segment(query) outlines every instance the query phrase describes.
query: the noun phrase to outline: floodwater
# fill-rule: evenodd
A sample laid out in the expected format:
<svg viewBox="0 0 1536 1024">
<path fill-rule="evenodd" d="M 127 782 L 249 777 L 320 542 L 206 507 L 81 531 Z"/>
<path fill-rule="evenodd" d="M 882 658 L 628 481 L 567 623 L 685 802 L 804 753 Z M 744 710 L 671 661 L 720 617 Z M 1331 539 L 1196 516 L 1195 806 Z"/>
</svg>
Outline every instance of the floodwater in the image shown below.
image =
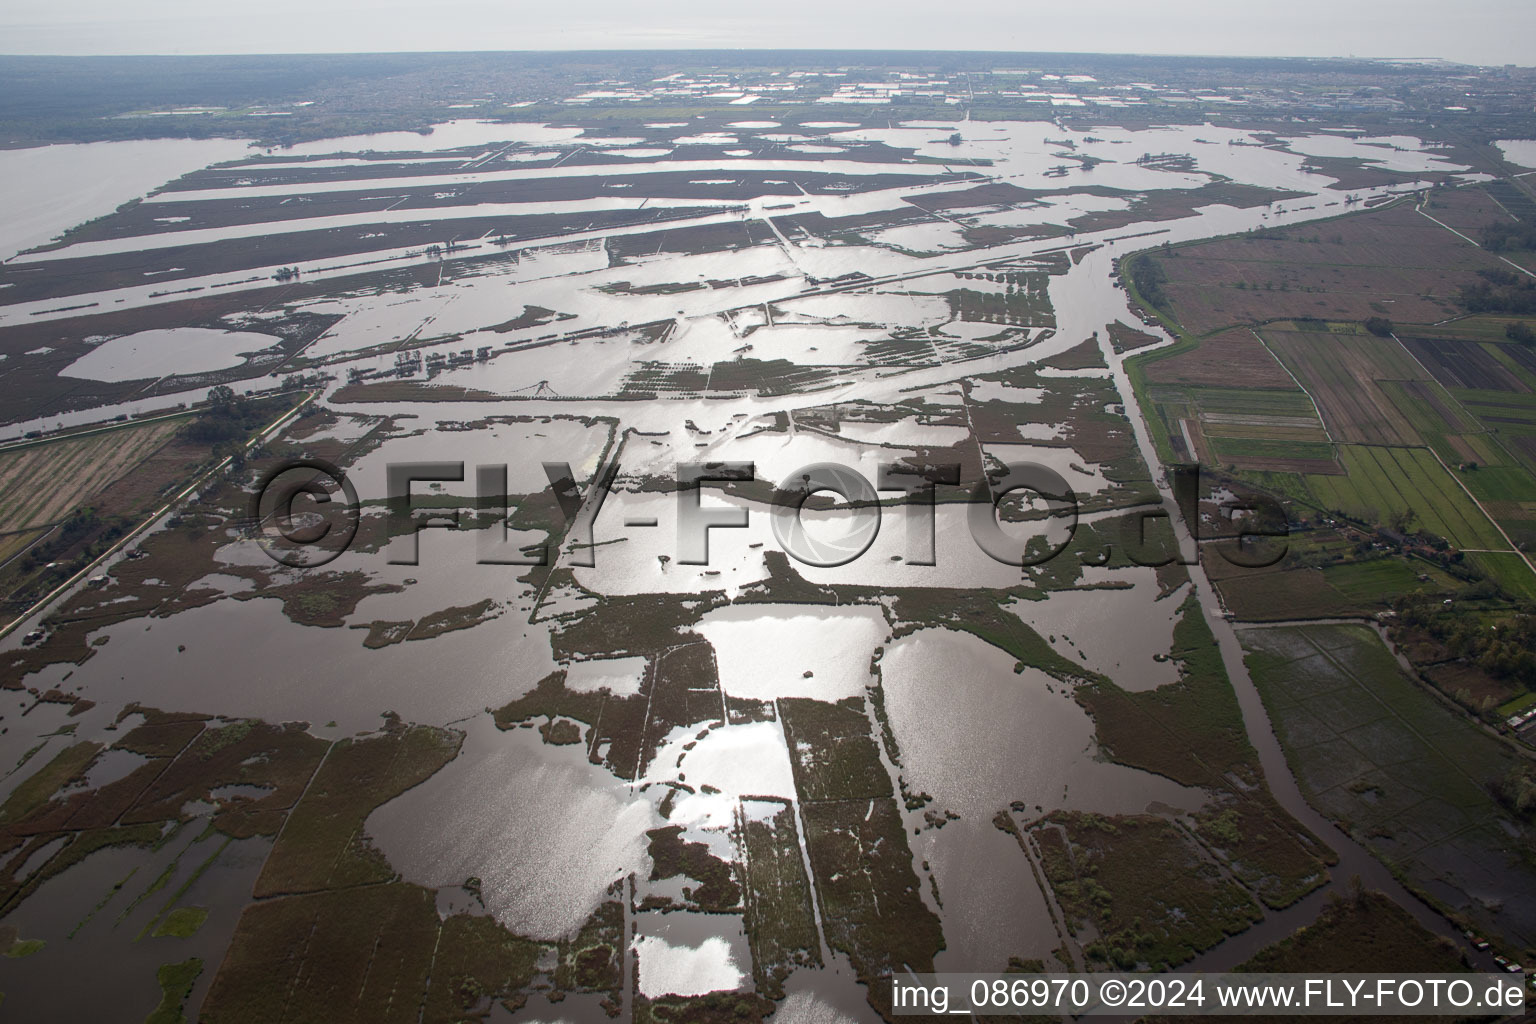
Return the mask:
<svg viewBox="0 0 1536 1024">
<path fill-rule="evenodd" d="M 667 995 L 696 996 L 718 991 L 733 991 L 751 986 L 750 958 L 740 916 L 673 911 L 669 913 L 649 912 L 635 915 L 639 935 L 632 944 L 637 954 L 639 993 L 649 998 Z"/>
<path fill-rule="evenodd" d="M 69 228 L 104 215 L 176 177 L 214 163 L 243 155 L 248 145 L 241 140 L 141 140 L 0 150 L 0 179 L 6 186 L 0 193 L 0 260 L 7 260 L 27 248 L 48 243 Z"/>
<path fill-rule="evenodd" d="M 45 882 L 29 900 L 6 917 L 25 939 L 41 939 L 47 944 L 40 953 L 24 959 L 0 958 L 0 986 L 12 1006 L 49 1008 L 45 1016 L 63 1020 L 101 1020 L 149 1017 L 161 1000 L 155 972 L 161 965 L 199 956 L 205 962 L 187 1003 L 187 1013 L 195 1020 L 271 845 L 265 837 L 225 843 L 223 836 L 200 838 L 201 826 L 196 823 L 171 834 L 158 850 L 119 846 L 95 852 L 68 871 Z M 154 934 L 159 918 L 174 907 L 199 907 L 209 914 L 193 936 L 180 938 Z M 156 893 L 148 891 L 163 872 L 167 875 Z M 79 979 L 86 974 L 89 984 L 66 983 L 65 978 Z M 211 860 L 208 869 L 194 878 L 200 866 Z"/>
<path fill-rule="evenodd" d="M 1195 810 L 1204 804 L 1204 795 L 1164 778 L 1099 759 L 1092 721 L 1063 686 L 1033 667 L 1015 673 L 1013 658 L 969 634 L 930 628 L 895 641 L 881 658 L 881 689 L 901 757 L 901 770 L 909 789 L 932 796 L 931 812 L 959 815 L 938 829 L 928 828 L 913 840 L 914 858 L 928 866 L 938 890 L 947 948 L 935 966 L 942 971 L 1001 971 L 1010 956 L 1051 960 L 1050 951 L 1061 943 L 1027 861 L 1015 838 L 994 827 L 992 816 L 1011 805 L 1026 808 L 1014 818 L 1023 823 L 1060 809 L 1134 815 L 1158 806 Z"/>
<path fill-rule="evenodd" d="M 1101 573 L 1109 580 L 1109 586 L 1053 591 L 1043 601 L 1014 601 L 1007 608 L 1048 641 L 1059 654 L 1113 679 L 1120 688 L 1134 692 L 1152 689 L 1178 680 L 1177 664 L 1168 658 L 1184 590 L 1160 598 L 1154 570 L 1147 568 L 1126 569 L 1108 573 L 1087 566 L 1085 576 Z"/>
<path fill-rule="evenodd" d="M 237 366 L 249 356 L 279 343 L 279 338 L 265 334 L 193 328 L 173 328 L 140 332 L 106 340 L 59 372 L 64 376 L 111 382 L 160 377 L 175 374 L 193 374 Z"/>
<path fill-rule="evenodd" d="M 296 625 L 284 616 L 276 599 L 224 600 L 162 618 L 131 620 L 95 631 L 91 640 L 105 642 L 107 649 L 80 665 L 53 665 L 24 681 L 45 690 L 68 680 L 69 689 L 99 703 L 119 707 L 134 701 L 161 708 L 260 718 L 271 721 L 337 722 L 341 731 L 377 728 L 382 713 L 391 709 L 410 721 L 439 724 L 474 715 L 515 698 L 556 667 L 550 655 L 546 627 L 531 626 L 519 615 L 502 615 L 475 627 L 377 650 L 364 649 L 362 630 Z M 466 569 L 446 565 L 436 576 L 455 597 L 429 611 L 476 601 L 467 588 L 453 589 L 452 579 L 466 580 Z M 485 579 L 512 583 L 508 567 L 483 566 Z M 515 663 L 519 671 L 509 676 L 502 666 Z M 370 620 L 365 601 L 357 618 Z M 382 563 L 382 556 L 371 555 L 368 564 Z M 395 566 L 401 574 L 415 567 Z"/>
<path fill-rule="evenodd" d="M 765 797 L 794 800 L 795 794 L 790 757 L 782 727 L 777 721 L 708 726 L 701 739 L 699 728 L 678 728 L 660 747 L 646 774 L 645 783 L 674 781 L 686 784 L 696 792 L 679 792 L 668 820 L 699 830 L 729 830 L 741 800 Z M 706 836 L 695 834 L 689 837 L 695 841 Z M 705 791 L 705 785 L 718 792 Z"/>
<path fill-rule="evenodd" d="M 359 288 L 296 302 L 297 310 L 343 316 L 305 355 L 325 359 L 339 386 L 348 369 L 389 370 L 393 355 L 351 353 L 408 339 L 454 337 L 453 350 L 491 345 L 497 358 L 437 374 L 431 381 L 496 393 L 501 401 L 356 405 L 358 412 L 401 414 L 403 431 L 352 467 L 363 497 L 380 496 L 388 461 L 507 462 L 514 491 L 542 489 L 541 461 L 568 461 L 584 481 L 594 473 L 609 431 L 569 420 L 448 428 L 498 415 L 610 416 L 631 430 L 617 454 L 622 480 L 597 521 L 593 568 L 560 561 L 592 595 L 739 593 L 769 574 L 764 552 L 778 550 L 767 506 L 707 492 L 708 509 L 746 511 L 747 528 L 711 530 L 709 566 L 678 563 L 677 494 L 644 488 L 686 461 L 753 460 L 762 479 L 780 483 L 811 462 L 838 462 L 874 479 L 878 465 L 921 447 L 962 443 L 964 428 L 923 418 L 960 405 L 957 381 L 1059 355 L 1130 312 L 1108 276 L 1114 257 L 1161 240 L 1180 241 L 1325 215 L 1343 196 L 1302 168 L 1307 154 L 1354 157 L 1413 172 L 1447 169 L 1414 139 L 1294 138 L 1284 150 L 1212 125 L 1078 133 L 1044 122 L 913 123 L 866 130 L 844 122 L 806 122 L 825 161 L 764 159 L 745 148 L 725 163 L 664 159 L 672 152 L 558 127 L 462 121 L 433 130 L 307 143 L 279 153 L 339 167 L 361 151 L 411 153 L 437 170 L 410 183 L 452 187 L 596 174 L 632 189 L 581 209 L 664 205 L 644 193 L 656 174 L 682 172 L 707 182 L 737 172 L 923 175 L 927 184 L 793 197 L 793 211 L 835 218 L 913 209 L 909 198 L 972 189 L 977 181 L 945 179 L 946 165 L 859 161 L 850 152 L 884 141 L 1021 188 L 1066 191 L 1021 208 L 964 211 L 975 225 L 1019 228 L 1122 207 L 1126 198 L 1071 192 L 1086 186 L 1161 191 L 1198 188 L 1216 175 L 1306 194 L 1256 209 L 1208 206 L 1182 219 L 955 252 L 961 229 L 946 216 L 851 238 L 822 237 L 755 204 L 694 219 L 692 226 L 768 228 L 773 240 L 723 252 L 622 254 L 611 239 L 650 228 L 582 231 L 485 261 L 483 248 L 443 255 L 438 284 L 402 293 Z M 486 714 L 562 666 L 572 690 L 638 694 L 647 668 L 640 657 L 555 664 L 544 619 L 595 600 L 566 586 L 539 599 L 508 567 L 476 566 L 472 531 L 426 530 L 419 566 L 390 566 L 378 552 L 349 552 L 331 566 L 407 588 L 366 597 L 341 629 L 294 625 L 272 599 L 241 600 L 227 577 L 210 581 L 224 596 L 203 608 L 98 629 L 102 650 L 80 666 L 54 666 L 23 681 L 40 690 L 63 684 L 98 703 L 0 784 L 5 792 L 66 743 L 99 736 L 125 703 L 307 722 L 327 737 L 376 727 L 382 712 L 464 730 L 464 749 L 451 765 L 371 814 L 365 830 L 406 880 L 450 890 L 480 876 L 488 910 L 515 931 L 547 939 L 572 934 L 620 878 L 649 874 L 645 832 L 663 823 L 657 804 L 675 782 L 693 788 L 670 808 L 691 839 L 731 857 L 731 818 L 745 796 L 795 797 L 783 727 L 774 721 L 675 730 L 635 786 L 590 763 L 582 746 L 546 746 L 535 728 L 497 731 Z M 909 812 L 914 868 L 946 924 L 941 969 L 998 970 L 1010 955 L 1046 958 L 1059 941 L 1023 851 L 991 818 L 1012 804 L 1021 822 L 1059 808 L 1111 813 L 1200 808 L 1204 794 L 1100 758 L 1091 721 L 1062 684 L 971 635 L 931 627 L 892 641 L 888 607 L 739 604 L 711 611 L 696 628 L 714 648 L 723 692 L 734 697 L 842 699 L 881 687 L 907 785 L 956 817 L 937 829 Z M 1177 677 L 1166 655 L 1183 589 L 1161 599 L 1152 572 L 1084 569 L 1081 588 L 1008 606 L 1066 658 L 1140 691 Z M 900 330 L 978 343 L 997 326 L 957 322 L 941 294 L 982 260 L 1034 261 L 1064 245 L 1100 245 L 1049 284 L 1056 334 L 1033 327 L 1032 348 L 988 353 L 965 364 L 880 365 L 867 352 Z M 914 565 L 913 508 L 884 508 L 871 550 L 843 567 L 793 566 L 808 581 L 877 587 L 1011 588 L 1026 577 L 983 553 L 971 538 L 962 504 L 935 510 L 936 565 Z M 642 993 L 730 990 L 747 982 L 750 962 L 736 915 L 642 914 L 635 940 Z M 98 380 L 124 380 L 235 365 L 268 312 L 193 336 L 186 325 L 104 342 L 81 360 Z M 1386 871 L 1304 805 L 1199 567 L 1192 572 L 1276 799 L 1344 855 L 1334 882 L 1356 872 L 1411 904 Z M 710 369 L 740 356 L 837 371 L 784 395 L 664 393 L 657 400 L 623 400 L 626 381 L 647 363 Z M 774 1020 L 823 1024 L 871 1015 L 846 961 L 833 956 L 823 972 L 798 971 Z M 496 614 L 473 628 L 369 651 L 361 625 L 416 617 L 487 597 Z M 250 184 L 156 196 L 169 222 L 181 201 L 238 201 L 398 186 L 391 162 L 368 163 L 376 177 L 314 185 Z M 0 323 L 36 323 L 80 315 L 64 306 L 128 309 L 172 301 L 148 284 L 0 308 Z M 139 861 L 111 850 L 45 890 L 68 918 Z M 1049 462 L 1087 494 L 1107 481 L 1069 447 L 988 444 L 995 458 Z M 796 422 L 813 407 L 862 402 L 909 407 L 891 423 L 845 417 L 835 433 Z M 10 726 L 0 745 L 9 762 L 65 722 L 65 709 L 48 704 Z M 381 243 L 377 252 L 304 264 L 305 281 L 334 280 L 363 258 L 419 267 L 429 256 Z M 270 284 L 271 267 L 179 279 L 225 296 Z M 48 418 L 48 427 L 201 397 L 194 392 Z M 610 147 L 610 165 L 525 166 L 587 145 Z M 1151 451 L 1119 358 L 1107 353 L 1143 455 Z M 970 397 L 1033 404 L 1039 392 L 983 382 Z M 570 317 L 506 333 L 494 331 L 532 305 Z M 805 514 L 808 529 L 833 537 L 853 518 L 846 509 Z M 72 251 L 131 251 L 171 242 L 149 235 Z M 30 971 L 0 964 L 0 989 L 25 992 Z M 250 884 L 231 873 L 219 895 L 237 912 Z M 1023 423 L 1020 442 L 1056 440 L 1060 424 Z M 1138 156 L 1186 153 L 1195 168 L 1167 170 Z M 812 282 L 856 272 L 874 280 L 839 291 Z M 234 926 L 206 925 L 212 965 Z M 672 322 L 664 342 L 619 325 Z M 96 783 L 132 768 L 126 757 L 93 768 Z M 229 564 L 264 556 L 237 542 L 220 553 Z M 744 146 L 772 123 L 733 123 Z M 121 990 L 149 999 L 152 969 Z M 1415 903 L 1410 910 L 1444 932 L 1446 924 Z M 1021 540 L 1043 526 L 1007 524 Z M 496 154 L 518 167 L 478 168 Z M 1072 154 L 1107 161 L 1088 170 Z"/>
<path fill-rule="evenodd" d="M 1029 666 L 1015 674 L 1015 659 L 971 634 L 928 628 L 892 642 L 880 661 L 881 686 L 909 786 L 934 796 L 936 808 L 952 810 L 964 817 L 988 820 L 999 809 L 1019 800 L 1032 808 L 1088 810 L 1104 813 L 1142 813 L 1153 802 L 1193 809 L 1204 803 L 1202 795 L 1164 778 L 1099 760 L 1091 718 L 1072 698 L 1068 687 Z"/>
<path fill-rule="evenodd" d="M 574 692 L 594 692 L 605 690 L 617 697 L 630 696 L 640 692 L 646 671 L 647 659 L 640 657 L 602 658 L 574 662 L 566 666 L 565 687 Z"/>
<path fill-rule="evenodd" d="M 782 697 L 806 697 L 829 702 L 862 695 L 870 680 L 870 660 L 876 648 L 887 639 L 890 630 L 880 608 L 865 606 L 832 608 L 785 605 L 743 604 L 711 611 L 695 628 L 715 649 L 722 689 L 729 695 L 767 701 Z"/>
<path fill-rule="evenodd" d="M 401 153 L 431 152 L 512 142 L 536 145 L 545 145 L 572 141 L 581 135 L 581 129 L 556 127 L 531 123 L 503 123 L 479 120 L 462 119 L 432 125 L 428 133 L 396 132 L 326 139 L 276 148 L 266 151 L 283 156 L 304 156 L 340 153 L 377 152 Z"/>
<path fill-rule="evenodd" d="M 485 908 L 514 933 L 552 940 L 573 934 L 603 900 L 610 884 L 648 866 L 646 831 L 661 824 L 649 800 L 634 795 L 606 769 L 589 763 L 583 745 L 547 746 L 534 728 L 500 731 L 482 714 L 462 724 L 466 736 L 460 756 L 431 778 L 375 811 L 366 822 L 367 833 L 407 880 L 435 887 L 459 886 L 470 876 L 480 877 Z"/>
<path fill-rule="evenodd" d="M 476 471 L 479 466 L 505 466 L 507 477 L 507 495 L 540 493 L 550 485 L 543 463 L 564 463 L 570 467 L 579 486 L 586 488 L 610 435 L 605 424 L 588 425 L 574 419 L 550 418 L 532 422 L 498 422 L 474 429 L 444 428 L 443 421 L 403 421 L 404 434 L 390 437 L 347 469 L 348 478 L 364 501 L 383 499 L 387 493 L 386 468 L 393 464 L 432 462 L 463 462 L 463 480 L 440 482 L 441 492 L 467 497 L 476 494 Z M 413 493 L 422 494 L 438 490 L 425 481 L 412 484 Z"/>
<path fill-rule="evenodd" d="M 1518 139 L 1514 140 L 1499 140 L 1495 144 L 1509 162 L 1528 168 L 1536 168 L 1536 140 L 1530 139 Z"/>
</svg>

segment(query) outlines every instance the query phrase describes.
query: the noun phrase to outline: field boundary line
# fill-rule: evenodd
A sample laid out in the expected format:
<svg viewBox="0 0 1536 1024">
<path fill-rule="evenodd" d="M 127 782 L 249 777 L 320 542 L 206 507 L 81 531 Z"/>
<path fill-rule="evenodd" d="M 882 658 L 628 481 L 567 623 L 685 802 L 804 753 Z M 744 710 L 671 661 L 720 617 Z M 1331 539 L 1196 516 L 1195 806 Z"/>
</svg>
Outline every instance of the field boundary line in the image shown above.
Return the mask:
<svg viewBox="0 0 1536 1024">
<path fill-rule="evenodd" d="M 1512 464 L 1517 467 L 1522 465 L 1521 460 L 1513 455 L 1497 435 L 1488 429 L 1476 415 L 1472 414 L 1457 396 L 1436 378 L 1419 358 L 1394 332 L 1388 332 L 1391 337 L 1413 361 L 1426 376 L 1426 382 L 1439 387 L 1467 423 L 1480 429 L 1475 432 L 1486 439 Z M 1487 511 L 1475 497 L 1473 499 L 1487 516 Z M 1431 450 L 1439 461 L 1438 453 L 1434 453 L 1432 446 Z M 1446 466 L 1441 459 L 1441 466 Z M 1536 572 L 1535 565 L 1532 572 Z M 1509 539 L 1506 534 L 1505 539 Z"/>
<path fill-rule="evenodd" d="M 0 455 L 16 451 L 93 436 L 114 431 L 129 429 L 176 418 L 189 418 L 197 414 L 194 410 L 184 409 L 137 418 L 130 418 L 121 422 L 110 422 L 71 432 L 66 431 L 34 438 L 23 438 L 0 443 Z"/>
<path fill-rule="evenodd" d="M 1499 534 L 1510 546 L 1511 551 L 1523 561 L 1532 574 L 1536 576 L 1536 566 L 1528 555 L 1516 545 L 1512 541 L 1501 525 L 1494 518 L 1477 498 L 1473 495 L 1456 473 L 1452 471 L 1432 448 L 1427 449 L 1437 462 L 1452 478 L 1466 495 L 1488 520 Z"/>
<path fill-rule="evenodd" d="M 1506 264 L 1529 277 L 1536 278 L 1536 273 L 1519 264 L 1503 256 L 1488 250 L 1475 240 L 1453 228 L 1424 211 L 1421 203 L 1415 210 L 1429 220 L 1471 244 L 1475 247 L 1494 256 Z"/>
<path fill-rule="evenodd" d="M 1302 383 L 1296 374 L 1277 354 L 1255 328 L 1249 326 L 1249 330 L 1275 361 L 1279 365 L 1286 371 L 1301 392 L 1306 395 L 1313 408 L 1319 424 L 1322 426 L 1329 443 L 1337 445 L 1339 443 L 1333 436 L 1315 398 L 1311 393 Z"/>
</svg>

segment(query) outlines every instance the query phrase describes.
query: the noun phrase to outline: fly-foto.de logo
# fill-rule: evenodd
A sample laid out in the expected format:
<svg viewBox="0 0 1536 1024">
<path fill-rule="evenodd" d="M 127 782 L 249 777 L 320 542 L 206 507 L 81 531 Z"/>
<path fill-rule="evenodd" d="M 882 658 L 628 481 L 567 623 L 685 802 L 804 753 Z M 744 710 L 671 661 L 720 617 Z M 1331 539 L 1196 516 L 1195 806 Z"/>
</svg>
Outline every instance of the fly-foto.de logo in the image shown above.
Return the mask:
<svg viewBox="0 0 1536 1024">
<path fill-rule="evenodd" d="M 936 565 L 938 506 L 960 504 L 969 539 L 989 558 L 1020 568 L 1044 564 L 1070 550 L 1079 521 L 1079 498 L 1057 470 L 1033 462 L 1010 463 L 965 482 L 959 463 L 880 463 L 874 480 L 854 468 L 826 462 L 805 465 L 776 483 L 761 479 L 753 462 L 680 462 L 674 480 L 675 561 L 681 565 L 709 566 L 712 531 L 750 528 L 754 513 L 767 516 L 777 546 L 797 562 L 816 567 L 844 566 L 867 554 L 888 518 L 904 520 L 906 565 Z M 508 470 L 507 464 L 479 464 L 470 473 L 462 461 L 389 463 L 385 472 L 385 496 L 369 498 L 382 511 L 386 559 L 390 564 L 419 565 L 422 529 L 477 527 L 476 563 L 490 565 L 533 566 L 553 564 L 554 537 L 530 545 L 509 522 Z M 358 536 L 364 506 L 344 471 L 323 459 L 304 458 L 283 463 L 262 474 L 248 508 L 264 549 L 276 561 L 295 567 L 323 566 L 348 549 Z M 602 517 L 619 472 L 617 463 L 604 464 L 582 488 L 569 464 L 541 463 L 563 530 L 570 566 L 595 567 L 600 523 L 607 540 L 623 537 L 622 530 L 661 529 L 659 516 Z M 1286 555 L 1287 519 L 1277 502 L 1262 496 L 1227 497 L 1218 503 L 1233 524 L 1214 549 L 1234 565 L 1250 569 L 1273 565 Z M 1152 502 L 1115 512 L 1121 521 L 1116 542 L 1129 563 L 1154 567 L 1187 560 L 1158 537 L 1159 522 L 1172 519 L 1165 502 Z M 1198 550 L 1200 539 L 1200 469 L 1190 464 L 1170 469 L 1171 492 Z M 427 489 L 474 479 L 474 497 L 458 498 Z M 1103 565 L 1109 554 L 1101 548 L 1084 562 Z"/>
</svg>

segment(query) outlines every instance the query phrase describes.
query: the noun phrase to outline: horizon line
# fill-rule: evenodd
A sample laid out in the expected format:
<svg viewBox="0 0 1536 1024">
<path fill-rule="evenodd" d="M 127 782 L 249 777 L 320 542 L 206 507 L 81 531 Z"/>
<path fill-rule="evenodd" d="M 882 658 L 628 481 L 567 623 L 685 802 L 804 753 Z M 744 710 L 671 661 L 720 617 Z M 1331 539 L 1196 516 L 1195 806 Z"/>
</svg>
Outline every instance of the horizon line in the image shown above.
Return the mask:
<svg viewBox="0 0 1536 1024">
<path fill-rule="evenodd" d="M 1470 63 L 1443 57 L 1422 55 L 1365 56 L 1353 55 L 1259 54 L 1132 51 L 1057 50 L 1016 50 L 879 47 L 793 47 L 680 46 L 660 48 L 624 47 L 610 48 L 451 49 L 401 50 L 307 50 L 252 52 L 217 51 L 64 53 L 0 52 L 0 59 L 54 59 L 58 60 L 228 58 L 246 59 L 281 57 L 378 57 L 594 54 L 634 55 L 639 54 L 921 54 L 1067 57 L 1096 57 L 1253 61 L 1269 60 L 1374 63 L 1438 63 L 1472 68 L 1535 67 L 1513 63 Z"/>
</svg>

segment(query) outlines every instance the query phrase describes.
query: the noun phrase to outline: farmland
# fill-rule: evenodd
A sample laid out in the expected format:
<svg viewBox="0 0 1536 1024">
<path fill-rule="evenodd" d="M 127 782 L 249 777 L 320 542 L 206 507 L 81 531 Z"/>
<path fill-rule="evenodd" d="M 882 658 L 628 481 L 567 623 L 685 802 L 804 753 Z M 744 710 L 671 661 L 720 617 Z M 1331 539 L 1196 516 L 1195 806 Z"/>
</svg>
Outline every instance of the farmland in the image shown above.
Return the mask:
<svg viewBox="0 0 1536 1024">
<path fill-rule="evenodd" d="M 1222 559 L 1209 560 L 1208 575 L 1221 590 L 1226 607 L 1239 619 L 1252 622 L 1299 620 L 1345 616 L 1374 616 L 1390 609 L 1392 604 L 1412 594 L 1438 598 L 1458 591 L 1463 583 L 1444 570 L 1421 559 L 1409 560 L 1382 554 L 1361 560 L 1351 544 L 1319 545 L 1317 531 L 1293 536 L 1284 560 L 1264 570 L 1247 570 L 1229 565 Z"/>
<path fill-rule="evenodd" d="M 1508 550 L 1508 545 L 1452 477 L 1431 453 L 1421 448 L 1343 445 L 1341 450 L 1346 476 L 1309 475 L 1305 481 L 1320 505 L 1328 509 L 1341 511 L 1355 518 L 1376 522 L 1403 522 L 1420 525 L 1460 547 Z M 1403 520 L 1403 513 L 1412 513 L 1412 520 Z"/>
<path fill-rule="evenodd" d="M 1401 533 L 1421 531 L 1466 550 L 1468 571 L 1491 576 L 1517 596 L 1536 590 L 1536 575 L 1515 549 L 1536 542 L 1536 367 L 1529 349 L 1505 336 L 1514 321 L 1489 314 L 1458 318 L 1460 291 L 1497 260 L 1444 225 L 1471 226 L 1502 211 L 1483 187 L 1439 188 L 1414 199 L 1309 225 L 1268 227 L 1233 238 L 1154 250 L 1131 262 L 1128 275 L 1141 297 L 1179 329 L 1180 344 L 1132 361 L 1132 376 L 1147 401 L 1154 440 L 1165 461 L 1197 460 L 1296 504 L 1294 518 L 1338 514 L 1367 527 L 1393 526 Z"/>
<path fill-rule="evenodd" d="M 1508 367 L 1500 358 L 1499 346 L 1410 336 L 1401 339 L 1405 348 L 1446 388 L 1531 394 L 1531 389 L 1520 377 L 1519 370 Z"/>
<path fill-rule="evenodd" d="M 0 451 L 0 598 L 8 609 L 21 610 L 39 591 L 67 577 L 154 507 L 210 457 L 208 448 L 180 438 L 190 416 L 173 416 L 70 436 L 21 443 Z"/>
<path fill-rule="evenodd" d="M 0 597 L 6 609 L 16 613 L 101 555 L 198 474 L 216 465 L 224 451 L 233 451 L 257 431 L 292 407 L 296 396 L 287 394 L 258 400 L 234 399 L 219 411 L 207 406 L 196 412 L 170 414 L 150 420 L 23 442 L 0 452 L 0 470 L 6 477 L 1 499 L 9 531 L 1 532 Z M 223 436 L 219 442 L 209 442 L 210 433 Z"/>
<path fill-rule="evenodd" d="M 1310 399 L 1287 375 L 1282 386 L 1247 389 L 1231 387 L 1235 374 L 1209 371 L 1209 385 L 1180 379 L 1179 368 L 1153 363 L 1147 366 L 1149 374 L 1165 378 L 1149 389 L 1158 418 L 1154 422 L 1154 438 L 1169 461 L 1198 461 L 1256 472 L 1337 472 L 1334 447 Z M 1253 343 L 1268 364 L 1260 363 L 1260 374 L 1279 367 L 1255 338 Z M 1197 351 L 1184 354 L 1191 364 L 1199 362 Z M 1222 360 L 1231 354 L 1222 350 Z M 1223 364 L 1207 362 L 1213 368 Z"/>
<path fill-rule="evenodd" d="M 1250 670 L 1304 791 L 1312 802 L 1402 872 L 1431 899 L 1461 914 L 1476 928 L 1505 937 L 1514 949 L 1536 944 L 1536 871 L 1530 863 L 1531 831 L 1490 796 L 1488 786 L 1501 780 L 1520 763 L 1517 755 L 1411 683 L 1376 636 L 1364 627 L 1317 626 L 1300 628 L 1246 630 L 1241 634 Z M 1481 895 L 1498 891 L 1503 899 L 1492 907 Z"/>
<path fill-rule="evenodd" d="M 134 470 L 160 450 L 185 422 L 175 418 L 95 432 L 86 436 L 20 445 L 0 451 L 0 533 L 54 524 L 66 518 L 72 509 L 91 500 Z"/>
<path fill-rule="evenodd" d="M 1267 351 L 1263 343 L 1250 331 L 1238 328 L 1216 333 L 1203 339 L 1199 349 L 1175 353 L 1156 354 L 1140 363 L 1146 368 L 1146 378 L 1150 383 L 1214 387 L 1230 386 L 1234 380 L 1241 380 L 1247 388 L 1295 390 L 1295 382 Z"/>
<path fill-rule="evenodd" d="M 1433 323 L 1457 312 L 1450 300 L 1462 269 L 1493 265 L 1491 259 L 1472 250 L 1448 265 L 1434 257 L 1444 230 L 1418 216 L 1404 203 L 1387 210 L 1296 228 L 1267 228 L 1240 238 L 1178 249 L 1158 262 L 1168 277 L 1163 288 L 1185 329 L 1202 336 L 1231 324 L 1260 323 L 1297 317 L 1357 321 L 1378 314 L 1377 305 L 1387 305 L 1397 319 Z"/>
<path fill-rule="evenodd" d="M 1382 379 L 1409 379 L 1418 375 L 1415 366 L 1395 342 L 1346 328 L 1317 330 L 1264 328 L 1264 334 L 1279 356 L 1305 385 L 1332 436 L 1338 441 L 1383 444 L 1409 444 L 1413 439 L 1408 427 L 1375 382 Z"/>
</svg>

